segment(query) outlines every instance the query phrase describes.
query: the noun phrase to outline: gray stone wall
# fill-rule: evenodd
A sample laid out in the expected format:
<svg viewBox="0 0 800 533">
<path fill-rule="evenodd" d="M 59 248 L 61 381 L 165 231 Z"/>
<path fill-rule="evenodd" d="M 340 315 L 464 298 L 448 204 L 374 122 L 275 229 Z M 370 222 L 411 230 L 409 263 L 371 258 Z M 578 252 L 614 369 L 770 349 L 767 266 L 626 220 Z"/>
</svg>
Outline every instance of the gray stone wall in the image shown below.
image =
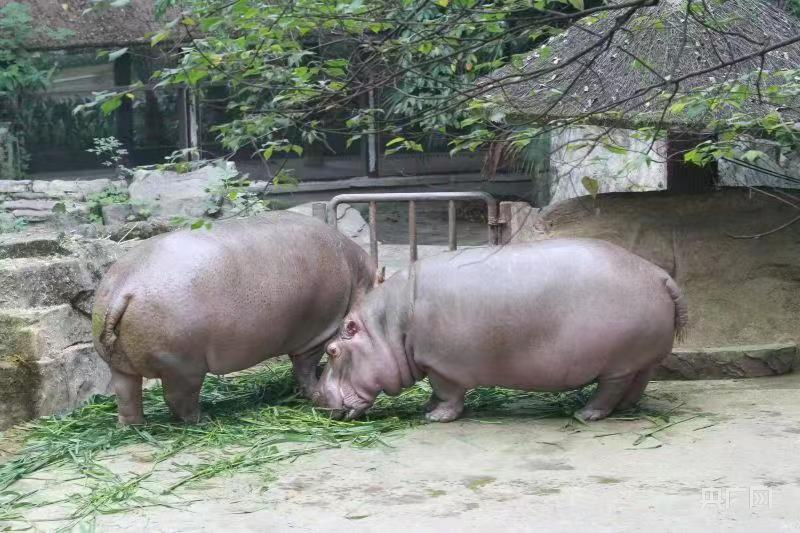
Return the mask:
<svg viewBox="0 0 800 533">
<path fill-rule="evenodd" d="M 0 236 L 0 407 L 0 430 L 22 421 L 41 416 L 61 413 L 71 410 L 94 394 L 108 393 L 110 376 L 107 366 L 99 359 L 92 345 L 90 307 L 95 286 L 107 268 L 129 245 L 121 245 L 110 240 L 71 238 L 50 233 L 28 232 Z"/>
</svg>

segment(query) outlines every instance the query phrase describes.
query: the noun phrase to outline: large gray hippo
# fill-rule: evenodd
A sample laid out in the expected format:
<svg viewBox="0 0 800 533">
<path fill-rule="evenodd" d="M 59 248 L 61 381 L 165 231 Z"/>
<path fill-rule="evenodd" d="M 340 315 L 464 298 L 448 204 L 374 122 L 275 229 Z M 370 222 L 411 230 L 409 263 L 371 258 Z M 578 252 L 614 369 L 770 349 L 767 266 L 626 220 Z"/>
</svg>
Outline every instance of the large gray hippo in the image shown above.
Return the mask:
<svg viewBox="0 0 800 533">
<path fill-rule="evenodd" d="M 97 291 L 93 311 L 93 334 L 96 350 L 110 366 L 122 424 L 143 423 L 141 399 L 142 376 L 162 379 L 165 399 L 173 415 L 191 423 L 199 418 L 199 392 L 206 373 L 224 374 L 245 369 L 273 356 L 289 354 L 302 392 L 308 395 L 315 385 L 317 363 L 346 313 L 378 282 L 375 262 L 354 242 L 317 219 L 289 212 L 272 212 L 260 217 L 215 223 L 210 230 L 180 231 L 152 238 L 119 259 L 106 274 Z"/>
<path fill-rule="evenodd" d="M 466 390 L 479 386 L 501 386 L 520 390 L 563 391 L 597 382 L 597 390 L 579 414 L 586 420 L 603 419 L 614 409 L 631 407 L 643 394 L 654 366 L 671 351 L 674 339 L 687 324 L 687 306 L 677 285 L 665 271 L 626 250 L 603 241 L 584 239 L 557 239 L 539 242 L 453 252 L 422 260 L 401 271 L 366 296 L 345 318 L 338 338 L 327 346 L 329 360 L 314 394 L 315 403 L 353 419 L 370 407 L 381 391 L 393 396 L 427 375 L 433 391 L 426 418 L 441 422 L 452 421 L 462 414 Z"/>
</svg>

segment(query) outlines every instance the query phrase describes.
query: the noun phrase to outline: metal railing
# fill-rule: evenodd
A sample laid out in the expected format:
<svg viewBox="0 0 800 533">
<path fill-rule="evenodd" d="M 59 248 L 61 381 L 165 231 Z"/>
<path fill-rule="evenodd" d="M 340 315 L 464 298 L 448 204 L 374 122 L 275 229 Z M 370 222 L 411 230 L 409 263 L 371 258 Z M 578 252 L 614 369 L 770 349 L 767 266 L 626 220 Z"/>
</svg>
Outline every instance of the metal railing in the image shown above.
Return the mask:
<svg viewBox="0 0 800 533">
<path fill-rule="evenodd" d="M 456 201 L 483 201 L 487 207 L 488 241 L 490 245 L 497 245 L 500 241 L 500 225 L 498 209 L 498 202 L 490 194 L 483 192 L 424 192 L 422 193 L 380 193 L 346 194 L 337 195 L 325 204 L 324 212 L 320 207 L 315 209 L 315 216 L 325 219 L 328 224 L 335 228 L 338 222 L 337 209 L 340 204 L 369 203 L 370 255 L 378 262 L 377 206 L 378 202 L 408 202 L 410 260 L 414 262 L 418 257 L 417 242 L 416 209 L 416 202 L 443 201 L 448 201 L 448 246 L 451 251 L 457 249 Z"/>
</svg>

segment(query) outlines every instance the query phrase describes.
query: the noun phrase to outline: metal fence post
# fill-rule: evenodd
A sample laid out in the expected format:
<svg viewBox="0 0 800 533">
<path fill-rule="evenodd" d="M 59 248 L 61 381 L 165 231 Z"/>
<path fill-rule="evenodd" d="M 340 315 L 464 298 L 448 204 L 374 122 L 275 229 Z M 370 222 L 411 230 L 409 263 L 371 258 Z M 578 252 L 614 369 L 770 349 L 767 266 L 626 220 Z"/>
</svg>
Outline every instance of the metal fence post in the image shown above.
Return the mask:
<svg viewBox="0 0 800 533">
<path fill-rule="evenodd" d="M 327 206 L 326 202 L 313 202 L 312 205 L 312 216 L 322 221 L 327 223 Z"/>
</svg>

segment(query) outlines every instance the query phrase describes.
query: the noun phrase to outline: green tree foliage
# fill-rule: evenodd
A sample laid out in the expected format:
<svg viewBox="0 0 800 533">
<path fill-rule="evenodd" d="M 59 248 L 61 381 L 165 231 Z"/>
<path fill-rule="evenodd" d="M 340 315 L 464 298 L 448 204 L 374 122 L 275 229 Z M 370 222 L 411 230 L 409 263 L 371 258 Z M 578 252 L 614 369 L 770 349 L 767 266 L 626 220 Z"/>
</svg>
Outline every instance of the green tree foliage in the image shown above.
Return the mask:
<svg viewBox="0 0 800 533">
<path fill-rule="evenodd" d="M 42 67 L 38 60 L 39 54 L 28 52 L 25 47 L 27 42 L 33 34 L 33 22 L 27 5 L 13 2 L 0 7 L 0 102 L 5 101 L 7 105 L 14 97 L 22 92 L 41 89 L 46 86 L 50 75 L 50 71 Z"/>
<path fill-rule="evenodd" d="M 641 123 L 640 137 L 654 141 L 664 135 L 665 125 L 676 119 L 719 134 L 718 140 L 686 156 L 697 163 L 728 155 L 744 136 L 764 134 L 789 148 L 795 142 L 794 123 L 782 114 L 781 106 L 797 93 L 792 72 L 747 72 L 748 82 L 721 75 L 722 85 L 709 76 L 708 91 L 696 86 L 684 93 L 676 90 L 681 84 L 659 74 L 661 81 L 647 90 L 647 107 L 643 113 L 632 112 L 623 105 L 576 116 L 570 121 L 541 118 L 520 121 L 519 110 L 510 109 L 503 96 L 521 80 L 544 85 L 570 65 L 590 70 L 598 53 L 628 53 L 615 37 L 641 24 L 658 31 L 673 29 L 666 20 L 639 12 L 655 4 L 654 0 L 633 0 L 611 3 L 580 0 L 348 0 L 160 0 L 157 11 L 168 16 L 163 29 L 150 37 L 153 46 L 175 45 L 175 67 L 154 72 L 153 81 L 157 87 L 189 86 L 199 90 L 210 85 L 226 87 L 230 121 L 215 127 L 223 144 L 232 151 L 252 146 L 267 159 L 280 152 L 302 155 L 304 145 L 323 142 L 330 133 L 345 133 L 356 139 L 367 132 L 381 131 L 387 151 L 424 150 L 422 136 L 433 133 L 449 137 L 453 150 L 474 150 L 502 142 L 510 152 L 525 152 L 542 133 L 572 123 L 616 120 L 626 111 L 627 124 Z M 571 50 L 565 57 L 553 57 L 549 39 L 580 19 L 584 21 L 581 31 L 591 33 L 599 28 L 593 48 Z M 708 3 L 685 0 L 683 20 L 699 21 L 718 35 L 726 35 L 728 21 L 711 17 L 714 6 L 731 0 Z M 773 111 L 755 116 L 734 112 L 738 101 L 753 99 L 763 88 Z M 109 114 L 134 93 L 102 93 L 93 104 Z M 544 66 L 534 76 L 520 67 L 530 63 L 532 49 Z M 345 126 L 336 130 L 321 118 L 334 113 L 346 117 Z M 654 68 L 634 55 L 625 59 L 645 74 Z M 607 137 L 594 139 L 613 151 L 625 152 Z M 756 154 L 746 149 L 747 159 L 756 160 Z M 743 38 L 733 31 L 729 39 Z M 610 74 L 594 72 L 599 79 Z M 575 91 L 574 81 L 566 89 Z"/>
</svg>

